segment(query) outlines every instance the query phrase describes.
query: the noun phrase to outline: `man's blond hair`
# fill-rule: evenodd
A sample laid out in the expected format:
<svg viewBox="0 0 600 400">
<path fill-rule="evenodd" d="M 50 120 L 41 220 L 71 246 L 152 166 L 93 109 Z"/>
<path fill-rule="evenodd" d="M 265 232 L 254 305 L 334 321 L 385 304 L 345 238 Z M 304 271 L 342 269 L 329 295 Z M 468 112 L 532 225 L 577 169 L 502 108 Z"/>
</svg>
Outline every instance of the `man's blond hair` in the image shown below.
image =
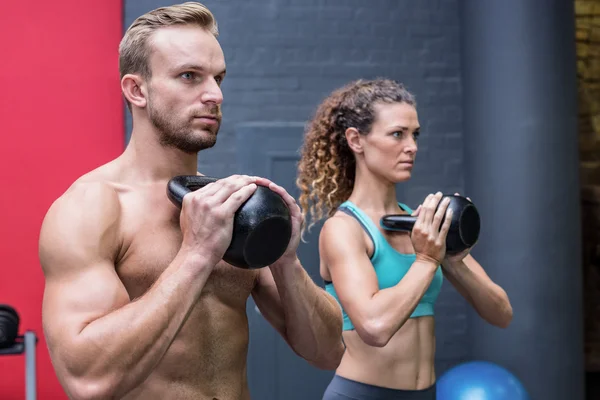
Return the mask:
<svg viewBox="0 0 600 400">
<path fill-rule="evenodd" d="M 218 27 L 215 17 L 207 7 L 197 2 L 187 2 L 185 3 L 157 8 L 142 15 L 134 21 L 124 34 L 119 47 L 119 70 L 121 79 L 125 74 L 133 73 L 139 74 L 146 78 L 152 77 L 148 59 L 151 52 L 149 38 L 157 29 L 177 25 L 197 25 L 218 37 Z"/>
</svg>

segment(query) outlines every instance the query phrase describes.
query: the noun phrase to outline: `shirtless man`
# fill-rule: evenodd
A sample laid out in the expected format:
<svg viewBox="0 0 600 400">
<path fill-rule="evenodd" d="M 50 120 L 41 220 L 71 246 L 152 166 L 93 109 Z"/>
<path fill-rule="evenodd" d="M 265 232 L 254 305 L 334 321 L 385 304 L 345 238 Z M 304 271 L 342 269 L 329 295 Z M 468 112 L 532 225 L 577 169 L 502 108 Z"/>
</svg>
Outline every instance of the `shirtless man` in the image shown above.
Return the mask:
<svg viewBox="0 0 600 400">
<path fill-rule="evenodd" d="M 43 326 L 54 368 L 66 393 L 73 399 L 249 399 L 246 365 L 249 331 L 245 304 L 251 294 L 260 311 L 297 354 L 319 369 L 336 369 L 343 353 L 341 311 L 334 299 L 312 282 L 296 256 L 302 217 L 299 207 L 284 189 L 263 178 L 239 175 L 222 179 L 185 196 L 181 211 L 166 196 L 166 184 L 172 176 L 197 174 L 197 152 L 215 145 L 221 117 L 221 83 L 225 75 L 224 55 L 218 43 L 216 23 L 210 11 L 199 3 L 187 3 L 150 11 L 136 20 L 126 33 L 120 47 L 121 88 L 133 117 L 132 138 L 122 155 L 79 178 L 49 209 L 41 229 L 39 251 L 46 282 L 43 304 Z M 266 185 L 286 199 L 293 217 L 293 235 L 288 249 L 276 263 L 259 270 L 245 270 L 228 265 L 221 259 L 231 239 L 233 213 L 252 194 L 257 185 Z"/>
</svg>

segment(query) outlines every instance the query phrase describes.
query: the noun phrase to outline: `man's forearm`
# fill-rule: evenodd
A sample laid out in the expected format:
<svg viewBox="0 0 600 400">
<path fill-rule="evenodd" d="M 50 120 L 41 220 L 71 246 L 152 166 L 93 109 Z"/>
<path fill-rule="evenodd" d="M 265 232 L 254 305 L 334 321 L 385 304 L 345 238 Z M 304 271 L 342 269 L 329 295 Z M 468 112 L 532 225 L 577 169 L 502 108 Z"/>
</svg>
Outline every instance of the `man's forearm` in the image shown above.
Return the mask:
<svg viewBox="0 0 600 400">
<path fill-rule="evenodd" d="M 333 298 L 315 284 L 303 268 L 299 260 L 295 260 L 288 263 L 279 263 L 270 267 L 280 296 L 285 318 L 286 339 L 296 353 L 317 367 L 324 369 L 335 369 L 338 365 L 344 351 L 342 340 L 342 316 L 340 307 Z"/>
<path fill-rule="evenodd" d="M 512 310 L 506 292 L 499 286 L 488 279 L 480 276 L 472 271 L 463 261 L 451 263 L 444 263 L 443 268 L 446 277 L 468 301 L 482 318 L 491 324 L 501 327 L 507 327 L 512 317 Z"/>
<path fill-rule="evenodd" d="M 176 258 L 146 294 L 126 305 L 86 325 L 76 339 L 80 355 L 75 363 L 71 363 L 73 376 L 79 375 L 84 382 L 94 382 L 106 387 L 111 396 L 121 397 L 146 379 L 166 352 L 184 323 L 197 300 L 212 269 L 209 265 L 202 265 L 202 260 L 193 259 L 183 255 Z"/>
</svg>

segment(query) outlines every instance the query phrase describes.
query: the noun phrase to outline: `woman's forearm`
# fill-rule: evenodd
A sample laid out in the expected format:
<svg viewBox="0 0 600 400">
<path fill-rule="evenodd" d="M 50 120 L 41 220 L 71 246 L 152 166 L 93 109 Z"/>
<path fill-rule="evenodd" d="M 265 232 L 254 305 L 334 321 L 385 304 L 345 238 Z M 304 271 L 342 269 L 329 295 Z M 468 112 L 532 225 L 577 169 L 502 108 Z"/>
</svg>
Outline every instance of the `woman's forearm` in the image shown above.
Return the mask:
<svg viewBox="0 0 600 400">
<path fill-rule="evenodd" d="M 443 266 L 444 275 L 470 304 L 484 320 L 497 327 L 506 328 L 510 323 L 512 319 L 512 308 L 506 292 L 498 285 L 491 281 L 488 277 L 474 272 L 464 261 L 450 263 L 444 263 Z"/>
</svg>

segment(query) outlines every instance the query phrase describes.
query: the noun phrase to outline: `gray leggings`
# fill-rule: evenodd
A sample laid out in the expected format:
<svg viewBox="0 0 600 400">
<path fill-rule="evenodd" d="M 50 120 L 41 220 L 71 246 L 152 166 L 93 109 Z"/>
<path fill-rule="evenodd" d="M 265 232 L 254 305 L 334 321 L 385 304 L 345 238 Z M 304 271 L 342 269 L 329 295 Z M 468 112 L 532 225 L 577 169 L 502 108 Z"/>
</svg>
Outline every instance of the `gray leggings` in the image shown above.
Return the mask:
<svg viewBox="0 0 600 400">
<path fill-rule="evenodd" d="M 402 390 L 386 388 L 367 384 L 347 379 L 338 375 L 335 375 L 324 393 L 322 400 L 436 400 L 436 386 L 434 385 L 429 388 L 421 390 Z"/>
</svg>

